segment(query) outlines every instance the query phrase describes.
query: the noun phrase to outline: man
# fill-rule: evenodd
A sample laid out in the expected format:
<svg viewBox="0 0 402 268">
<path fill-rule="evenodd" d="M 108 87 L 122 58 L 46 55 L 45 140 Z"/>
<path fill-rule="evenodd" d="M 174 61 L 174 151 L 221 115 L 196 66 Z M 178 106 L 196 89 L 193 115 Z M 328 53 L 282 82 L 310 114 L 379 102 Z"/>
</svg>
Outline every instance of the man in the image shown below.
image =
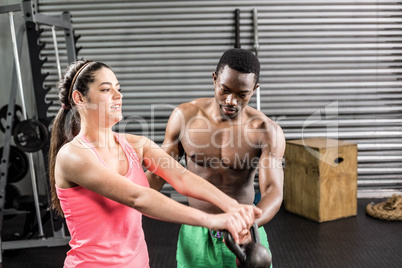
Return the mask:
<svg viewBox="0 0 402 268">
<path fill-rule="evenodd" d="M 281 128 L 261 112 L 247 105 L 259 84 L 260 64 L 256 56 L 249 51 L 241 49 L 230 49 L 223 54 L 217 66 L 216 71 L 212 73 L 215 92 L 215 98 L 203 98 L 179 105 L 172 113 L 167 124 L 163 149 L 178 160 L 184 155 L 188 170 L 204 178 L 235 199 L 240 203 L 252 204 L 255 196 L 254 189 L 254 179 L 258 168 L 259 183 L 261 198 L 257 205 L 263 211 L 262 215 L 257 221 L 263 246 L 269 247 L 265 231 L 262 226 L 271 220 L 278 211 L 282 202 L 283 194 L 283 179 L 282 160 L 285 148 L 285 139 Z M 177 257 L 178 267 L 236 267 L 234 255 L 228 250 L 219 233 L 210 231 L 205 228 L 182 225 L 178 240 Z M 217 213 L 222 212 L 219 208 L 207 202 L 189 198 L 189 205 L 209 213 Z M 152 187 L 159 190 L 164 184 L 163 179 L 147 174 Z"/>
</svg>

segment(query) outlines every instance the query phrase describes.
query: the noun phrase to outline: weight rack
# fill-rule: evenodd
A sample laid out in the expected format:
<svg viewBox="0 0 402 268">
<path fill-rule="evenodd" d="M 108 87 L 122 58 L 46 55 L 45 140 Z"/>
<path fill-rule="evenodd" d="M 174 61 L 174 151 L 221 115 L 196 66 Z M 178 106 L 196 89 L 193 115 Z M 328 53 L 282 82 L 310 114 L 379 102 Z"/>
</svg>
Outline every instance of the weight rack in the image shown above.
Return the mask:
<svg viewBox="0 0 402 268">
<path fill-rule="evenodd" d="M 0 6 L 0 14 L 4 13 L 8 13 L 10 18 L 10 26 L 13 39 L 14 50 L 15 68 L 13 68 L 12 83 L 6 119 L 5 138 L 0 168 L 0 233 L 2 229 L 3 216 L 7 215 L 25 213 L 14 209 L 4 209 L 8 171 L 11 138 L 17 90 L 15 89 L 17 82 L 23 95 L 20 67 L 18 54 L 20 54 L 23 35 L 25 31 L 27 40 L 30 60 L 30 69 L 32 76 L 36 107 L 36 112 L 37 120 L 41 122 L 48 130 L 53 118 L 47 116 L 48 108 L 53 104 L 48 102 L 44 99 L 51 88 L 44 87 L 44 81 L 48 74 L 42 74 L 42 68 L 47 59 L 41 59 L 40 52 L 46 45 L 39 42 L 39 36 L 44 31 L 38 27 L 42 24 L 64 30 L 68 61 L 72 62 L 76 60 L 77 54 L 80 48 L 76 48 L 76 43 L 79 37 L 75 36 L 71 20 L 71 16 L 69 12 L 64 12 L 58 17 L 45 15 L 37 12 L 35 4 L 30 0 L 25 0 L 20 4 L 4 6 Z M 51 225 L 52 225 L 53 236 L 47 238 L 43 235 L 42 224 L 42 219 L 40 214 L 38 196 L 35 176 L 31 176 L 39 233 L 39 239 L 30 239 L 10 241 L 2 241 L 0 235 L 0 268 L 2 265 L 2 250 L 49 246 L 47 247 L 65 245 L 69 242 L 70 237 L 65 236 L 64 227 L 64 219 L 56 214 L 49 207 Z M 41 149 L 45 165 L 46 175 L 46 189 L 50 201 L 50 190 L 48 170 L 48 156 L 50 141 L 48 139 L 44 147 Z M 15 35 L 13 20 L 14 12 L 21 12 L 24 20 L 24 27 L 18 32 L 18 36 Z M 33 170 L 33 161 L 30 161 L 31 175 Z M 24 106 L 24 112 L 26 117 L 26 111 Z"/>
</svg>

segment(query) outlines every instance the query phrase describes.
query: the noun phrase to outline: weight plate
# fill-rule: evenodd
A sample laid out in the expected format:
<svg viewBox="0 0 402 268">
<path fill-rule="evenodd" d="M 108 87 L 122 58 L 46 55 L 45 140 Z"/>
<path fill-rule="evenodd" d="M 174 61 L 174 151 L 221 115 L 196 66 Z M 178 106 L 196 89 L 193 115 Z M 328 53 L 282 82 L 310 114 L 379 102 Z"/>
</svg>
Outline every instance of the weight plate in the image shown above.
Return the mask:
<svg viewBox="0 0 402 268">
<path fill-rule="evenodd" d="M 14 133 L 13 138 L 14 136 L 14 141 L 17 147 L 22 150 L 26 152 L 35 152 L 41 150 L 46 144 L 48 140 L 48 130 L 44 124 L 39 121 L 35 119 L 28 119 L 21 122 L 15 126 Z"/>
<path fill-rule="evenodd" d="M 8 163 L 8 169 L 7 182 L 10 183 L 18 182 L 19 181 L 25 177 L 29 169 L 29 164 L 27 155 L 21 150 L 18 148 L 14 146 L 10 146 L 10 153 Z M 3 147 L 1 147 L 0 150 L 0 156 L 2 156 L 3 152 Z"/>
</svg>

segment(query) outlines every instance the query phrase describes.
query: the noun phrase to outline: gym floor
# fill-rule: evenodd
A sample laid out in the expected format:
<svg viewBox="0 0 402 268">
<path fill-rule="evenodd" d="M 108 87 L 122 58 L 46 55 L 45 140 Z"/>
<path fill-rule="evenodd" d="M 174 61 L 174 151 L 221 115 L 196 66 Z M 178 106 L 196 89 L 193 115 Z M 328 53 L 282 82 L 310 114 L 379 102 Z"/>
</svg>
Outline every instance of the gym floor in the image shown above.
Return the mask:
<svg viewBox="0 0 402 268">
<path fill-rule="evenodd" d="M 365 214 L 365 206 L 371 202 L 379 203 L 386 200 L 380 199 L 358 199 L 358 216 L 322 223 L 317 223 L 288 212 L 282 208 L 272 221 L 265 226 L 269 239 L 273 256 L 273 264 L 275 268 L 306 267 L 310 268 L 343 267 L 363 268 L 378 267 L 396 268 L 402 267 L 402 223 L 385 221 L 373 218 Z M 175 252 L 179 225 L 159 221 L 144 217 L 143 224 L 149 251 L 151 268 L 166 268 L 175 267 Z M 3 263 L 5 268 L 54 267 L 62 267 L 65 255 L 69 248 L 67 245 L 62 247 L 20 249 L 3 252 Z M 7 233 L 14 233 L 20 224 L 13 222 L 14 218 L 3 222 L 3 238 L 7 238 Z"/>
</svg>

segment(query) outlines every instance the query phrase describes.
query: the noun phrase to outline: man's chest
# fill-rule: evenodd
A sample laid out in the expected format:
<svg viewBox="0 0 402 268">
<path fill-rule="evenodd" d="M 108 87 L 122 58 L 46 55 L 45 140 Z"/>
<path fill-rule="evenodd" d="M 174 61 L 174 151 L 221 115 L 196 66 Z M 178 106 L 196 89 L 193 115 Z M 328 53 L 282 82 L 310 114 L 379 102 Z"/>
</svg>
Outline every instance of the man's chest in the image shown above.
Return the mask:
<svg viewBox="0 0 402 268">
<path fill-rule="evenodd" d="M 187 156 L 191 161 L 200 166 L 211 167 L 218 167 L 236 169 L 246 169 L 253 168 L 258 161 L 261 151 L 261 146 L 259 145 L 257 137 L 248 134 L 243 126 L 217 127 L 210 126 L 209 128 L 187 128 L 184 132 L 181 138 L 181 143 Z"/>
</svg>

